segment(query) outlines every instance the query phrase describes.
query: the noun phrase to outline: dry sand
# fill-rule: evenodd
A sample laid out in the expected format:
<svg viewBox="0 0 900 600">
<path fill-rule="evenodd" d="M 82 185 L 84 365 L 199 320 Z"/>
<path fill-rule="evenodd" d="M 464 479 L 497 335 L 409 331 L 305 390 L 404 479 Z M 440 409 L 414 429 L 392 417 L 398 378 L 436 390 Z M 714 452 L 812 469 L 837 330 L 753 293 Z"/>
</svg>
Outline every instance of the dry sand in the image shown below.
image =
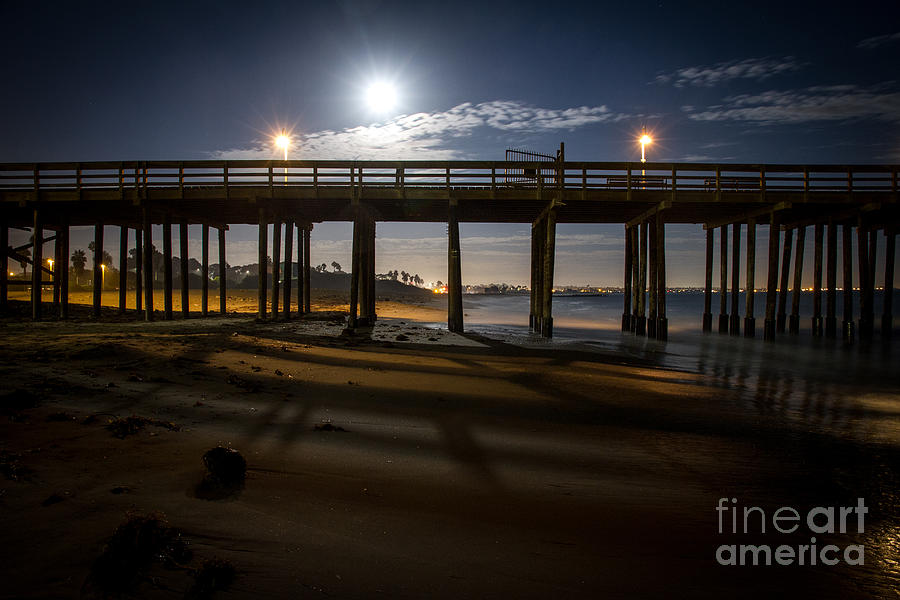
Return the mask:
<svg viewBox="0 0 900 600">
<path fill-rule="evenodd" d="M 492 341 L 424 328 L 412 320 L 436 321 L 433 308 L 382 304 L 376 328 L 342 336 L 342 314 L 326 311 L 292 322 L 257 323 L 248 315 L 147 323 L 107 315 L 102 323 L 80 317 L 69 323 L 0 320 L 3 390 L 32 393 L 38 406 L 6 406 L 0 418 L 0 453 L 20 468 L 18 480 L 0 478 L 0 560 L 4 598 L 78 598 L 94 560 L 127 513 L 159 511 L 189 539 L 196 561 L 214 556 L 232 561 L 238 580 L 218 598 L 549 598 L 650 597 L 860 597 L 890 593 L 892 580 L 877 568 L 728 568 L 715 565 L 717 498 L 731 493 L 748 502 L 804 502 L 811 459 L 821 448 L 711 380 L 593 353 L 515 348 Z M 219 500 L 198 499 L 194 490 L 203 477 L 202 453 L 219 444 L 236 448 L 248 459 L 248 477 L 243 491 Z M 134 590 L 135 597 L 179 598 L 190 581 L 185 571 L 153 565 Z M 137 415 L 179 425 L 178 431 L 152 426 L 119 440 L 104 427 L 110 418 Z M 346 431 L 315 431 L 323 423 Z"/>
</svg>

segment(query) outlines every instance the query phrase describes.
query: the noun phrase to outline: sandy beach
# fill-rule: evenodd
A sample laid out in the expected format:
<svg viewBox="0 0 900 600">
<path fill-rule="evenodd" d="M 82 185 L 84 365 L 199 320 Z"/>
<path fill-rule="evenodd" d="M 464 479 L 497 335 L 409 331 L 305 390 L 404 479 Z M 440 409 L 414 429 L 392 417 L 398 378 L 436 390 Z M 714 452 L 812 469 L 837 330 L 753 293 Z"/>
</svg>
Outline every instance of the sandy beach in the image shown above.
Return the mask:
<svg viewBox="0 0 900 600">
<path fill-rule="evenodd" d="M 339 297 L 314 296 L 314 313 L 300 320 L 257 323 L 249 313 L 146 323 L 108 311 L 98 323 L 86 317 L 86 307 L 73 307 L 72 323 L 0 320 L 2 393 L 0 447 L 6 477 L 0 477 L 0 560 L 4 575 L 3 598 L 58 598 L 91 595 L 88 574 L 113 532 L 131 514 L 162 513 L 194 551 L 190 564 L 170 569 L 158 562 L 148 564 L 128 597 L 182 598 L 191 581 L 189 568 L 210 557 L 228 560 L 238 573 L 233 584 L 216 598 L 424 598 L 773 597 L 790 595 L 830 598 L 887 597 L 897 590 L 896 445 L 833 436 L 783 419 L 775 407 L 760 408 L 713 378 L 660 368 L 633 358 L 561 348 L 525 348 L 421 325 L 446 318 L 437 307 L 393 302 L 379 303 L 376 327 L 342 335 L 345 306 Z M 723 495 L 766 507 L 848 504 L 865 495 L 871 509 L 865 533 L 834 536 L 839 544 L 866 543 L 865 566 L 730 567 L 717 565 L 717 503 Z M 218 445 L 235 448 L 247 459 L 247 479 L 242 489 L 212 500 L 196 493 L 204 474 L 202 453 Z M 106 427 L 111 420 L 133 415 L 152 420 L 142 429 L 119 439 Z M 228 310 L 254 312 L 256 307 L 236 293 Z M 897 422 L 895 408 L 867 415 Z M 787 536 L 791 544 L 808 543 L 808 536 Z"/>
</svg>

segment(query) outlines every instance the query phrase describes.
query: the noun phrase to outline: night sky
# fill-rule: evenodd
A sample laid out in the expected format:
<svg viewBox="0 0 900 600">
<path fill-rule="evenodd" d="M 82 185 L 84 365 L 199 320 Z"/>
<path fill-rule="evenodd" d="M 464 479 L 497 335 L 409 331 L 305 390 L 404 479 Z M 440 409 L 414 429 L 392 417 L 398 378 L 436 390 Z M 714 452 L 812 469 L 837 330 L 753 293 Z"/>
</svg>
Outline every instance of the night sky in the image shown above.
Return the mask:
<svg viewBox="0 0 900 600">
<path fill-rule="evenodd" d="M 638 134 L 645 126 L 654 136 L 648 160 L 790 163 L 900 163 L 900 5 L 894 2 L 849 3 L 763 2 L 500 3 L 343 1 L 333 2 L 120 2 L 6 2 L 0 12 L 3 91 L 0 95 L 0 161 L 78 161 L 279 157 L 271 136 L 285 126 L 293 135 L 290 158 L 337 158 L 502 159 L 508 146 L 552 153 L 564 140 L 568 160 L 639 160 Z M 530 251 L 530 227 L 462 224 L 463 283 L 527 283 Z M 557 284 L 617 285 L 622 271 L 622 226 L 561 225 L 558 229 Z M 379 223 L 376 269 L 418 272 L 428 282 L 446 278 L 446 227 L 442 225 Z M 704 246 L 701 226 L 668 226 L 669 283 L 676 286 L 701 284 Z M 323 224 L 313 231 L 313 263 L 349 262 L 349 223 Z M 255 229 L 236 225 L 229 233 L 228 263 L 256 263 Z M 379 80 L 395 86 L 398 103 L 389 111 L 374 111 L 366 101 L 366 89 Z M 72 247 L 87 247 L 89 232 L 73 230 Z M 199 256 L 199 227 L 191 228 L 191 256 Z M 765 248 L 765 227 L 757 243 Z"/>
</svg>

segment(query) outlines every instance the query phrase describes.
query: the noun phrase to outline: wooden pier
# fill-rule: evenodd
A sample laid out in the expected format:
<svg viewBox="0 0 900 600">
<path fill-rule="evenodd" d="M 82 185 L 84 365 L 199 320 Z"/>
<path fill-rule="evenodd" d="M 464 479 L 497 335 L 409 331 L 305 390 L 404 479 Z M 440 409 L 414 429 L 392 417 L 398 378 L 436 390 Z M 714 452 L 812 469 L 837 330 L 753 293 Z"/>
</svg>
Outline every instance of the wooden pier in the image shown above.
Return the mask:
<svg viewBox="0 0 900 600">
<path fill-rule="evenodd" d="M 897 165 L 787 165 L 566 162 L 562 144 L 554 160 L 534 161 L 179 161 L 0 164 L 0 246 L 6 249 L 0 289 L 0 309 L 6 308 L 9 258 L 41 266 L 32 270 L 33 319 L 42 319 L 41 287 L 53 285 L 55 315 L 64 319 L 68 313 L 68 268 L 45 269 L 41 243 L 34 244 L 30 260 L 9 245 L 9 227 L 30 229 L 41 242 L 53 240 L 56 265 L 68 264 L 70 226 L 95 226 L 93 313 L 99 317 L 104 224 L 120 226 L 120 311 L 125 312 L 127 272 L 124 256 L 134 239 L 136 305 L 147 321 L 155 318 L 151 225 L 163 224 L 163 317 L 172 320 L 172 224 L 178 226 L 181 266 L 182 319 L 189 317 L 187 227 L 202 224 L 202 315 L 208 314 L 209 227 L 218 230 L 219 263 L 224 266 L 226 234 L 229 224 L 256 224 L 259 228 L 259 319 L 291 318 L 293 304 L 301 314 L 309 310 L 310 235 L 316 222 L 352 221 L 353 239 L 349 328 L 375 322 L 375 235 L 378 221 L 444 222 L 448 224 L 448 326 L 451 331 L 463 332 L 460 222 L 532 224 L 530 329 L 548 338 L 553 334 L 552 305 L 557 223 L 620 223 L 625 227 L 623 331 L 666 340 L 666 223 L 694 223 L 706 228 L 705 299 L 699 327 L 711 332 L 715 232 L 719 231 L 720 279 L 719 333 L 755 336 L 754 301 L 757 228 L 768 228 L 764 339 L 800 332 L 799 295 L 806 228 L 814 227 L 813 335 L 871 338 L 875 324 L 874 306 L 876 235 L 886 236 L 884 312 L 881 316 L 882 337 L 890 336 L 895 239 L 900 221 Z M 844 294 L 841 328 L 836 327 L 838 227 L 841 231 L 843 289 L 852 289 L 854 230 L 861 304 L 855 322 L 852 294 Z M 742 324 L 739 307 L 741 232 L 746 225 L 745 309 Z M 267 284 L 268 226 L 273 225 L 273 290 Z M 787 315 L 789 271 L 796 236 L 791 313 Z M 728 313 L 728 231 L 731 226 L 731 301 Z M 219 276 L 220 313 L 225 311 L 225 277 Z M 281 263 L 286 264 L 283 290 L 279 288 Z M 290 282 L 295 263 L 298 274 L 296 291 Z M 826 308 L 822 315 L 823 266 Z M 272 314 L 266 313 L 270 290 Z"/>
</svg>

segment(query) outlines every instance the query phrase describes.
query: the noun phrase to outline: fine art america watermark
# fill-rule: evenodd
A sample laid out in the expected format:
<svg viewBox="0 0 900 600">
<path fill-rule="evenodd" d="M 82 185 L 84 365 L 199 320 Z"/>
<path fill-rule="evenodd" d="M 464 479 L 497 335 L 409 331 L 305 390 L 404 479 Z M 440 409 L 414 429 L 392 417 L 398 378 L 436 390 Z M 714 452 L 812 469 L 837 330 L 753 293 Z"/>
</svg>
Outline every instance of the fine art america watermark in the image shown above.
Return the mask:
<svg viewBox="0 0 900 600">
<path fill-rule="evenodd" d="M 865 526 L 865 515 L 869 512 L 862 498 L 858 498 L 855 506 L 814 507 L 806 512 L 787 506 L 780 507 L 769 513 L 759 506 L 739 506 L 736 498 L 720 498 L 716 507 L 719 534 L 789 534 L 809 532 L 809 542 L 797 545 L 741 544 L 721 544 L 716 551 L 716 561 L 722 565 L 836 565 L 843 561 L 846 565 L 864 565 L 864 545 L 854 544 L 841 546 L 817 543 L 816 535 L 831 534 L 863 534 Z"/>
</svg>

